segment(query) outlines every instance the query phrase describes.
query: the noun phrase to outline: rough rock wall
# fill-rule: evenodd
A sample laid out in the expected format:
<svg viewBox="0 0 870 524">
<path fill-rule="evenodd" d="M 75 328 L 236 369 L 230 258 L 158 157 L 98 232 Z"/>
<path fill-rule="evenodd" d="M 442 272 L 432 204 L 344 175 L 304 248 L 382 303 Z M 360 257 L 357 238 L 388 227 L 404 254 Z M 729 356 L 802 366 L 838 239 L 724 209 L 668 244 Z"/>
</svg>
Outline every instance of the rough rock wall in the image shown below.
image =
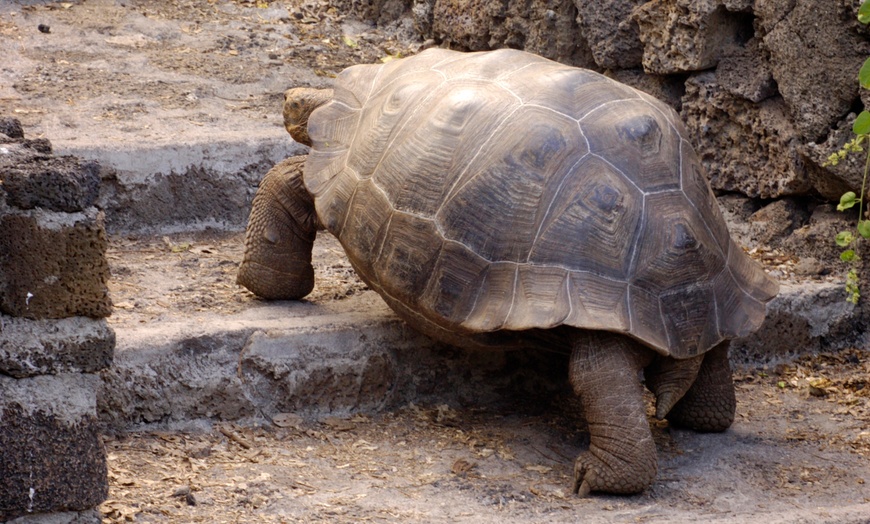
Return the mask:
<svg viewBox="0 0 870 524">
<path fill-rule="evenodd" d="M 706 166 L 714 188 L 767 199 L 793 195 L 819 195 L 835 201 L 845 189 L 860 189 L 860 172 L 848 165 L 835 169 L 821 167 L 825 159 L 849 138 L 850 113 L 861 107 L 856 76 L 863 59 L 870 54 L 869 32 L 854 19 L 861 0 L 534 0 L 333 0 L 338 7 L 383 24 L 401 17 L 411 17 L 422 38 L 443 46 L 471 51 L 505 47 L 522 48 L 568 64 L 595 69 L 658 96 L 679 110 Z"/>
<path fill-rule="evenodd" d="M 107 245 L 102 213 L 93 207 L 100 184 L 97 166 L 71 157 L 53 157 L 48 140 L 26 140 L 16 119 L 0 118 L 0 451 L 0 522 L 26 515 L 55 514 L 59 522 L 100 522 L 99 516 L 93 509 L 107 497 L 106 460 L 96 415 L 97 372 L 111 365 L 116 337 L 104 318 L 112 311 L 107 289 L 108 267 L 105 255 Z"/>
</svg>

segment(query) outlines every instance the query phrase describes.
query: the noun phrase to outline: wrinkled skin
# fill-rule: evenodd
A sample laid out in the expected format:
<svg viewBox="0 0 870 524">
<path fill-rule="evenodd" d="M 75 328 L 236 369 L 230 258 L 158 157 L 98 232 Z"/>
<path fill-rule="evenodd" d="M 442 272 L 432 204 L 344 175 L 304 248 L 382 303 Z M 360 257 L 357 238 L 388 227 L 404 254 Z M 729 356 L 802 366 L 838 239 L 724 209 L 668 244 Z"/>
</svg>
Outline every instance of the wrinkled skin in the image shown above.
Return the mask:
<svg viewBox="0 0 870 524">
<path fill-rule="evenodd" d="M 728 341 L 721 343 L 706 353 L 693 358 L 679 359 L 662 356 L 631 338 L 621 334 L 566 328 L 550 340 L 563 341 L 566 347 L 550 348 L 571 353 L 569 379 L 575 392 L 580 396 L 590 431 L 590 447 L 576 459 L 574 490 L 582 496 L 595 492 L 630 494 L 641 492 L 653 482 L 657 467 L 656 450 L 646 415 L 640 372 L 644 373 L 646 386 L 656 395 L 656 417 L 698 431 L 720 432 L 728 428 L 733 420 L 736 402 L 728 359 Z M 313 200 L 302 182 L 302 157 L 294 157 L 281 163 L 266 175 L 255 198 L 247 231 L 245 256 L 237 281 L 264 299 L 298 299 L 309 293 L 314 284 L 311 251 L 316 231 L 322 228 L 317 218 Z M 290 89 L 285 95 L 284 115 L 285 126 L 296 141 L 310 145 L 307 129 L 308 118 L 314 109 L 330 100 L 332 90 Z M 402 304 L 391 304 L 399 315 L 417 325 L 422 331 L 438 338 L 439 330 L 404 310 Z M 527 345 L 541 347 L 541 340 L 530 338 Z M 455 344 L 459 339 L 454 335 L 446 340 Z"/>
<path fill-rule="evenodd" d="M 329 101 L 332 97 L 333 93 L 332 89 L 292 88 L 284 93 L 283 117 L 285 128 L 295 141 L 311 147 L 311 141 L 308 135 L 307 125 L 310 114 L 317 108 Z"/>
</svg>

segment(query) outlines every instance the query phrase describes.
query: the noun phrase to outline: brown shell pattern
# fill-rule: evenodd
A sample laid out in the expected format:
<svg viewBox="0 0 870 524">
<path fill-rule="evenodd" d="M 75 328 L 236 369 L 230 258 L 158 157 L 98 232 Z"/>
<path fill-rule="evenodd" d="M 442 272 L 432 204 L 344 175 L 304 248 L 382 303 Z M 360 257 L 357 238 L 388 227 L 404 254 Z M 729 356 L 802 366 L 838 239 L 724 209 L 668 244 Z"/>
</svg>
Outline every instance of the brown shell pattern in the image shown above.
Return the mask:
<svg viewBox="0 0 870 524">
<path fill-rule="evenodd" d="M 363 279 L 378 292 L 400 302 L 441 327 L 464 332 L 550 328 L 563 325 L 628 334 L 663 354 L 684 358 L 704 351 L 726 338 L 744 336 L 757 328 L 765 316 L 765 303 L 777 293 L 777 285 L 731 239 L 698 160 L 675 113 L 654 98 L 595 73 L 512 50 L 469 54 L 433 48 L 414 57 L 379 65 L 352 66 L 338 76 L 334 100 L 313 113 L 308 126 L 313 146 L 303 175 L 322 222 L 340 240 Z"/>
</svg>

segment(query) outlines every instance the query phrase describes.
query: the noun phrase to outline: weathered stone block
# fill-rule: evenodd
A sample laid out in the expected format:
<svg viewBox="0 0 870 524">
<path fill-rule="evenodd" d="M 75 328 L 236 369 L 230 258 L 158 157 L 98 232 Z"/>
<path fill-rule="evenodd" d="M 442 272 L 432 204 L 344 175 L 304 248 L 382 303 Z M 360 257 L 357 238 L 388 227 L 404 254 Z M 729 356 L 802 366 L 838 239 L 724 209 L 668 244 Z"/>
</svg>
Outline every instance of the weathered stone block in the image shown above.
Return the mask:
<svg viewBox="0 0 870 524">
<path fill-rule="evenodd" d="M 99 524 L 103 522 L 99 511 L 95 509 L 78 512 L 57 512 L 45 514 L 32 514 L 20 517 L 7 522 L 6 524 Z"/>
<path fill-rule="evenodd" d="M 682 98 L 685 93 L 685 82 L 681 77 L 672 76 L 645 74 L 641 68 L 633 69 L 619 69 L 606 71 L 604 75 L 649 94 L 669 105 L 677 111 L 681 110 Z"/>
<path fill-rule="evenodd" d="M 507 47 L 525 50 L 567 64 L 583 67 L 596 67 L 588 45 L 576 22 L 577 12 L 572 0 L 532 0 L 528 2 L 493 2 L 486 0 L 437 0 L 432 9 L 432 37 L 452 47 L 475 51 Z"/>
<path fill-rule="evenodd" d="M 766 50 L 761 47 L 758 39 L 752 39 L 744 46 L 731 46 L 722 51 L 722 55 L 716 70 L 716 78 L 720 85 L 730 93 L 755 103 L 760 102 L 777 94 L 777 87 L 772 72 Z"/>
<path fill-rule="evenodd" d="M 92 206 L 98 197 L 100 184 L 99 165 L 95 162 L 86 162 L 70 156 L 57 157 L 42 155 L 15 155 L 11 157 L 4 155 L 0 158 L 0 179 L 7 194 L 7 204 L 23 209 L 39 207 L 54 211 L 77 212 Z"/>
<path fill-rule="evenodd" d="M 633 10 L 645 0 L 574 0 L 578 15 L 578 24 L 588 43 L 597 66 L 606 69 L 627 69 L 640 67 L 642 63 L 643 45 L 640 39 L 637 22 L 631 16 Z"/>
<path fill-rule="evenodd" d="M 855 228 L 855 215 L 845 213 L 837 211 L 835 206 L 831 204 L 817 205 L 812 211 L 809 220 L 801 227 L 794 231 L 780 243 L 786 252 L 799 253 L 801 257 L 810 257 L 822 261 L 830 268 L 831 262 L 838 260 L 843 249 L 836 244 L 834 240 L 839 232 Z M 853 328 L 860 329 L 858 323 L 859 319 L 856 314 Z M 844 286 L 841 280 L 839 284 L 845 298 Z M 847 264 L 843 264 L 840 268 L 845 268 Z"/>
<path fill-rule="evenodd" d="M 19 139 L 24 137 L 23 129 L 19 120 L 8 117 L 0 117 L 0 134 L 3 134 L 10 138 Z"/>
<path fill-rule="evenodd" d="M 838 151 L 849 141 L 855 137 L 852 131 L 852 124 L 855 117 L 854 112 L 832 128 L 824 142 L 818 144 L 813 142 L 800 146 L 798 150 L 807 168 L 809 178 L 815 190 L 824 198 L 829 201 L 838 202 L 842 194 L 848 191 L 860 192 L 862 184 L 865 155 L 858 153 L 853 153 L 840 160 L 836 166 L 830 165 L 825 165 L 830 155 Z"/>
<path fill-rule="evenodd" d="M 331 0 L 330 4 L 343 13 L 350 13 L 361 19 L 383 24 L 389 23 L 397 20 L 410 9 L 411 0 Z"/>
<path fill-rule="evenodd" d="M 0 375 L 0 448 L 4 460 L 0 460 L 0 522 L 28 514 L 61 511 L 79 511 L 91 509 L 105 500 L 108 492 L 106 457 L 99 434 L 96 416 L 96 393 L 98 379 L 95 375 L 75 374 L 56 375 L 17 379 Z"/>
<path fill-rule="evenodd" d="M 142 146 L 105 148 L 88 145 L 79 149 L 66 147 L 74 154 L 88 158 L 100 158 L 102 185 L 96 206 L 105 211 L 108 229 L 127 232 L 136 231 L 144 232 L 189 230 L 210 227 L 235 230 L 244 229 L 258 182 L 271 167 L 285 158 L 303 153 L 302 146 L 284 137 L 250 138 L 240 141 L 214 140 L 207 142 L 184 143 L 174 146 L 147 144 Z"/>
<path fill-rule="evenodd" d="M 795 0 L 759 0 L 756 9 L 760 26 L 766 33 L 763 37 L 764 46 L 770 51 L 772 71 L 780 93 L 787 103 L 794 122 L 806 140 L 815 141 L 826 135 L 830 127 L 845 115 L 858 95 L 857 71 L 870 52 L 870 44 L 857 32 L 854 9 L 835 1 Z"/>
<path fill-rule="evenodd" d="M 692 142 L 705 166 L 713 189 L 739 192 L 752 197 L 771 198 L 805 193 L 812 188 L 803 164 L 795 151 L 800 141 L 788 115 L 788 109 L 781 98 L 773 97 L 756 104 L 735 96 L 720 86 L 715 73 L 709 72 L 691 77 L 686 83 L 686 93 L 683 99 L 681 114 Z"/>
<path fill-rule="evenodd" d="M 115 343 L 115 335 L 104 319 L 97 320 L 84 317 L 78 317 L 56 320 L 32 320 L 0 315 L 0 373 L 19 378 L 40 375 L 77 372 L 92 373 L 107 368 L 112 362 Z"/>
<path fill-rule="evenodd" d="M 768 314 L 759 330 L 747 338 L 734 340 L 731 345 L 731 358 L 733 362 L 752 365 L 764 362 L 775 362 L 788 360 L 797 356 L 841 349 L 860 342 L 863 337 L 862 329 L 863 323 L 856 321 L 859 313 L 856 307 L 845 300 L 845 291 L 842 283 L 805 283 L 801 284 L 782 284 L 780 292 L 767 306 Z"/>
<path fill-rule="evenodd" d="M 413 0 L 411 8 L 411 14 L 415 30 L 425 38 L 431 38 L 432 34 L 432 26 L 434 18 L 434 10 L 435 0 Z"/>
<path fill-rule="evenodd" d="M 809 217 L 807 210 L 792 198 L 776 200 L 753 213 L 749 219 L 750 229 L 755 241 L 767 246 L 778 245 L 795 230 L 808 221 Z"/>
<path fill-rule="evenodd" d="M 24 153 L 30 155 L 38 153 L 46 155 L 51 154 L 53 149 L 49 140 L 44 138 L 33 139 L 9 138 L 0 133 L 0 165 L 4 165 L 11 158 L 6 156 L 11 154 L 17 148 L 25 149 Z"/>
<path fill-rule="evenodd" d="M 643 65 L 647 73 L 668 74 L 708 69 L 714 67 L 720 60 L 722 50 L 731 45 L 744 43 L 753 36 L 752 17 L 744 12 L 751 6 L 751 2 L 740 0 L 653 0 L 640 6 L 634 11 L 633 16 L 639 27 L 639 34 L 644 46 Z"/>
<path fill-rule="evenodd" d="M 67 214 L 38 210 L 12 211 L 0 217 L 0 311 L 12 316 L 31 318 L 63 318 L 75 316 L 106 317 L 111 313 L 111 303 L 106 285 L 108 277 L 108 266 L 105 256 L 107 245 L 103 214 L 93 207 L 83 212 Z"/>
</svg>

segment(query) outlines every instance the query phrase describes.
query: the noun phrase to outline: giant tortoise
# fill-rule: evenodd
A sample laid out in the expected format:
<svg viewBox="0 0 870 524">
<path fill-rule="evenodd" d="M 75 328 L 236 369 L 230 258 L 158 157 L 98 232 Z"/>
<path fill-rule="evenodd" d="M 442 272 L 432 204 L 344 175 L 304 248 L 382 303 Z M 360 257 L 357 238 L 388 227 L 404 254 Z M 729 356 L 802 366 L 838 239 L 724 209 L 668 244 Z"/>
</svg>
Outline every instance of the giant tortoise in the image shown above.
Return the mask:
<svg viewBox="0 0 870 524">
<path fill-rule="evenodd" d="M 285 125 L 296 140 L 312 146 L 302 169 L 299 156 L 283 163 L 265 177 L 255 198 L 238 282 L 265 299 L 298 299 L 313 289 L 312 244 L 317 229 L 326 229 L 338 238 L 357 273 L 398 315 L 428 335 L 455 345 L 477 348 L 545 347 L 570 352 L 569 381 L 582 402 L 589 426 L 591 446 L 575 460 L 575 490 L 584 495 L 590 492 L 637 493 L 650 485 L 656 475 L 656 452 L 645 410 L 639 372 L 656 399 L 656 417 L 699 431 L 724 431 L 733 422 L 735 398 L 728 358 L 729 339 L 750 335 L 760 324 L 779 286 L 732 241 L 698 159 L 675 112 L 651 96 L 590 71 L 563 65 L 514 49 L 469 54 L 434 48 L 412 57 L 383 64 L 350 66 L 336 78 L 334 90 L 290 89 L 285 96 Z"/>
</svg>

